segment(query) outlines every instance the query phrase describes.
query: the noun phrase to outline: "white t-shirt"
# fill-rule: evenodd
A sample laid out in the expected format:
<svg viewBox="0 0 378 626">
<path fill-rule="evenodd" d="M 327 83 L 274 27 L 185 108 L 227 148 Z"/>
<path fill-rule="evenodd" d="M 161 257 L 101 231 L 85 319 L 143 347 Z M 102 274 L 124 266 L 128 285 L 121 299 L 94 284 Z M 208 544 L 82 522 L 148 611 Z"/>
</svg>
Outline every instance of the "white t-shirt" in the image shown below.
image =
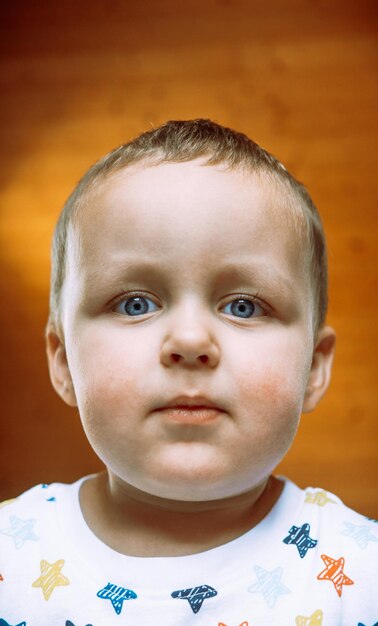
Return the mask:
<svg viewBox="0 0 378 626">
<path fill-rule="evenodd" d="M 83 518 L 79 503 L 79 489 L 84 478 L 72 485 L 58 484 L 36 486 L 14 500 L 2 504 L 0 510 L 0 626 L 221 626 L 378 626 L 377 582 L 378 578 L 378 525 L 344 506 L 337 497 L 320 489 L 311 488 L 301 490 L 287 479 L 281 496 L 269 514 L 252 530 L 225 545 L 200 553 L 183 557 L 143 558 L 125 556 L 110 549 L 90 531 Z"/>
</svg>

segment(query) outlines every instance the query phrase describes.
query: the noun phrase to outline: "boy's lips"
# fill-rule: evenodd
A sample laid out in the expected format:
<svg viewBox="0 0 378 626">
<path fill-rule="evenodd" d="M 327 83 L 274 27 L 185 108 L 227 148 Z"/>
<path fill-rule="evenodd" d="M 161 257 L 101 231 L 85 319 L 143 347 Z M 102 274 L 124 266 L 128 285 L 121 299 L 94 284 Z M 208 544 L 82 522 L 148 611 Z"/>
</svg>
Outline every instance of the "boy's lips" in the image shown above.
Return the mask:
<svg viewBox="0 0 378 626">
<path fill-rule="evenodd" d="M 188 397 L 190 396 L 179 396 L 157 408 L 156 411 L 164 416 L 168 421 L 184 424 L 198 425 L 211 422 L 218 418 L 221 414 L 226 412 L 221 407 L 203 396 Z"/>
</svg>

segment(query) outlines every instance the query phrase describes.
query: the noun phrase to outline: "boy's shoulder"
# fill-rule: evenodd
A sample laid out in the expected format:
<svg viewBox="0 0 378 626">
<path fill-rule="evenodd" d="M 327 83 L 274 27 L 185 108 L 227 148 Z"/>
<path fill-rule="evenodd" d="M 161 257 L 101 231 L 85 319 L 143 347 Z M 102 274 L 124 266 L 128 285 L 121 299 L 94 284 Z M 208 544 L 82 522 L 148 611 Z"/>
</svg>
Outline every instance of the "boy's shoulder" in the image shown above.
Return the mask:
<svg viewBox="0 0 378 626">
<path fill-rule="evenodd" d="M 71 484 L 56 483 L 36 485 L 16 497 L 0 502 L 0 543 L 3 553 L 7 548 L 19 551 L 25 544 L 30 545 L 39 541 L 42 528 L 44 536 L 48 535 L 49 528 L 57 529 L 59 515 L 57 507 L 57 502 L 65 503 L 65 508 L 74 507 L 78 499 L 79 488 L 82 481 Z"/>
<path fill-rule="evenodd" d="M 367 517 L 349 507 L 335 494 L 325 489 L 317 487 L 309 487 L 302 489 L 290 481 L 286 479 L 284 492 L 279 508 L 281 508 L 283 517 L 299 521 L 306 519 L 302 526 L 312 525 L 323 538 L 331 535 L 353 539 L 356 545 L 361 548 L 366 548 L 369 542 L 378 543 L 378 524 L 376 520 Z"/>
<path fill-rule="evenodd" d="M 56 502 L 59 496 L 77 496 L 81 483 L 86 479 L 84 478 L 71 484 L 65 483 L 41 483 L 31 487 L 15 497 L 0 501 L 0 516 L 7 514 L 11 511 L 26 511 L 34 508 L 38 509 L 45 506 L 45 503 L 52 503 Z"/>
<path fill-rule="evenodd" d="M 26 509 L 31 506 L 39 506 L 44 502 L 49 501 L 51 502 L 56 500 L 55 496 L 51 495 L 51 491 L 55 488 L 59 489 L 67 487 L 71 487 L 71 485 L 66 485 L 62 483 L 45 484 L 41 483 L 31 487 L 18 495 L 14 497 L 1 501 L 0 502 L 0 515 L 3 516 L 3 514 L 13 510 Z"/>
</svg>

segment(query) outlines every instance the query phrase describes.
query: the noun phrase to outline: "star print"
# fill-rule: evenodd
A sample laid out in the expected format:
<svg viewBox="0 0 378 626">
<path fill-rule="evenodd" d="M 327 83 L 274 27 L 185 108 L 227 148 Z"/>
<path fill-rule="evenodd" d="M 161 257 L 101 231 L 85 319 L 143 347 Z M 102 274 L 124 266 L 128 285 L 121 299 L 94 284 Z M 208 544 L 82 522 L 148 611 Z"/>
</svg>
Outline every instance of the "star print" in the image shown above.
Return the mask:
<svg viewBox="0 0 378 626">
<path fill-rule="evenodd" d="M 247 589 L 251 593 L 261 593 L 263 596 L 266 603 L 270 608 L 274 607 L 279 595 L 290 593 L 290 590 L 281 583 L 281 579 L 283 572 L 282 568 L 278 567 L 270 572 L 259 566 L 255 566 L 254 570 L 259 580 Z"/>
<path fill-rule="evenodd" d="M 297 548 L 300 556 L 302 559 L 306 555 L 308 550 L 315 547 L 317 544 L 317 540 L 313 539 L 309 536 L 310 530 L 310 526 L 307 522 L 300 527 L 293 525 L 288 532 L 290 534 L 282 541 L 286 544 L 294 544 Z"/>
<path fill-rule="evenodd" d="M 317 579 L 322 580 L 330 580 L 334 585 L 336 591 L 341 598 L 342 593 L 342 589 L 343 585 L 352 585 L 355 583 L 350 578 L 343 573 L 344 563 L 345 565 L 345 560 L 342 556 L 338 559 L 334 559 L 329 556 L 325 555 L 321 555 L 321 557 L 326 566 L 324 570 L 317 576 Z"/>
<path fill-rule="evenodd" d="M 323 490 L 318 490 L 314 492 L 309 491 L 307 492 L 306 493 L 305 503 L 315 504 L 319 506 L 324 506 L 329 503 L 336 503 L 336 501 L 329 498 L 327 492 Z"/>
<path fill-rule="evenodd" d="M 295 621 L 296 625 L 297 626 L 322 626 L 323 618 L 323 612 L 320 610 L 316 610 L 312 615 L 308 617 L 302 616 L 297 616 Z"/>
<path fill-rule="evenodd" d="M 359 621 L 357 626 L 364 626 L 366 625 L 360 622 Z M 378 622 L 376 622 L 371 626 L 378 626 Z M 1 623 L 0 625 L 1 626 Z"/>
<path fill-rule="evenodd" d="M 45 501 L 51 502 L 55 502 L 56 500 L 56 498 L 55 497 L 51 497 L 49 498 Z"/>
<path fill-rule="evenodd" d="M 348 522 L 344 522 L 345 529 L 340 534 L 353 538 L 361 549 L 365 549 L 370 541 L 373 542 L 378 542 L 378 538 L 370 532 L 369 526 L 365 525 L 357 525 Z"/>
<path fill-rule="evenodd" d="M 208 585 L 203 585 L 192 588 L 184 589 L 172 592 L 171 597 L 175 599 L 186 599 L 189 603 L 192 610 L 195 614 L 199 612 L 205 599 L 213 597 L 217 595 L 217 591 L 212 587 Z"/>
<path fill-rule="evenodd" d="M 124 601 L 127 600 L 137 599 L 137 594 L 133 591 L 114 584 L 109 583 L 97 593 L 97 596 L 102 599 L 106 599 L 110 600 L 116 614 L 120 614 L 122 610 Z"/>
<path fill-rule="evenodd" d="M 56 586 L 65 586 L 70 584 L 69 580 L 61 573 L 61 569 L 63 568 L 65 561 L 61 559 L 52 564 L 42 559 L 40 564 L 41 572 L 41 576 L 37 580 L 32 583 L 32 587 L 41 587 L 45 600 L 48 601 Z"/>
<path fill-rule="evenodd" d="M 243 622 L 238 625 L 240 626 L 248 626 L 248 622 L 247 621 L 243 621 Z M 219 621 L 218 626 L 227 626 L 226 624 L 222 623 L 221 624 Z"/>
<path fill-rule="evenodd" d="M 70 620 L 66 620 L 65 626 L 75 626 L 75 624 L 71 621 Z M 84 626 L 92 626 L 92 624 L 87 624 Z"/>
<path fill-rule="evenodd" d="M 13 626 L 7 622 L 3 619 L 0 618 L 0 626 Z M 15 626 L 26 626 L 26 622 L 24 621 L 18 624 L 13 625 Z"/>
<path fill-rule="evenodd" d="M 15 516 L 11 516 L 10 519 L 11 526 L 7 528 L 0 530 L 0 534 L 6 535 L 12 537 L 14 544 L 17 549 L 21 548 L 27 540 L 36 541 L 40 539 L 32 530 L 36 522 L 36 519 L 31 519 L 23 520 Z"/>
</svg>

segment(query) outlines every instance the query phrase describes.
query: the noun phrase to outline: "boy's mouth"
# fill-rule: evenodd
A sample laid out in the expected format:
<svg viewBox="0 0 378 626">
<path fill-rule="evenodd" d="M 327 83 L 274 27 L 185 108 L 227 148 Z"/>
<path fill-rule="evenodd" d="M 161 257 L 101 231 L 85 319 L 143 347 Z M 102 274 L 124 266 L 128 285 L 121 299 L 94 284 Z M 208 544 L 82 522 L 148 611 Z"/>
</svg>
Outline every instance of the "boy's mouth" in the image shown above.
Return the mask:
<svg viewBox="0 0 378 626">
<path fill-rule="evenodd" d="M 155 410 L 159 413 L 168 421 L 183 424 L 199 425 L 209 423 L 217 419 L 220 415 L 226 413 L 223 409 L 206 398 L 201 396 L 190 397 L 188 396 L 180 396 L 168 402 Z"/>
</svg>

